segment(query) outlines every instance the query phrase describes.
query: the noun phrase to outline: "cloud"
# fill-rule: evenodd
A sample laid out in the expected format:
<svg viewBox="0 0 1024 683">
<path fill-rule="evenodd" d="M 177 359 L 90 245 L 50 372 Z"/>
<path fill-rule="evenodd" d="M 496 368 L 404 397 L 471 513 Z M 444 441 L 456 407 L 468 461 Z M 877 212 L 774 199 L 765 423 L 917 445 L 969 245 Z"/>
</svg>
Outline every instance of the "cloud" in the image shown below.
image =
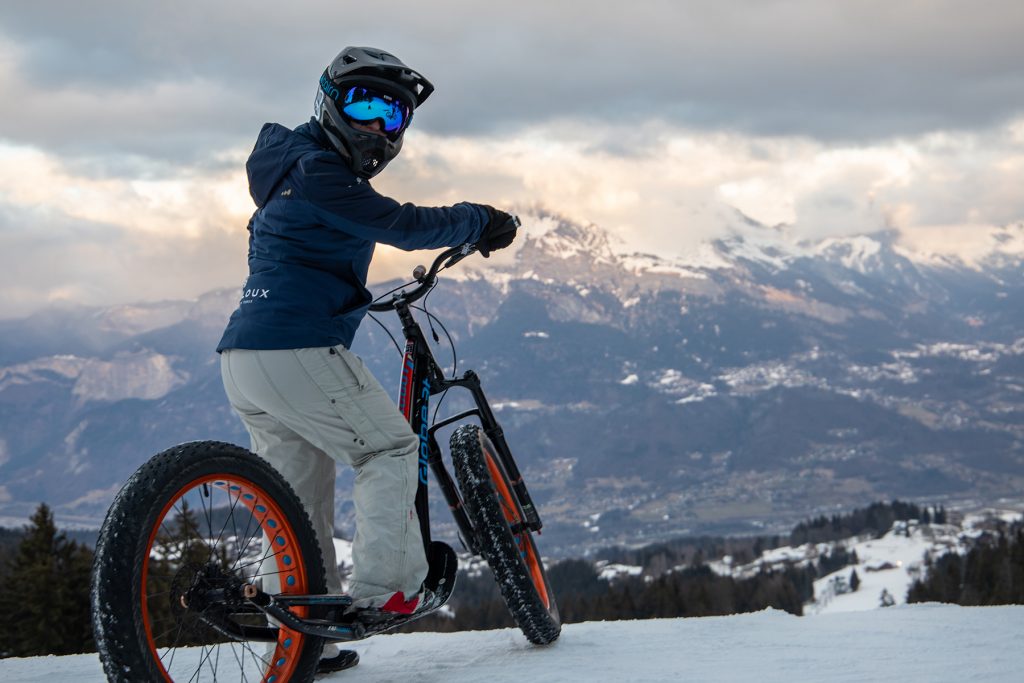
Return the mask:
<svg viewBox="0 0 1024 683">
<path fill-rule="evenodd" d="M 182 2 L 171 5 L 108 0 L 94 3 L 64 2 L 1 4 L 0 33 L 7 39 L 0 55 L 0 77 L 7 100 L 19 103 L 0 123 L 0 138 L 91 156 L 104 148 L 157 158 L 195 161 L 207 151 L 233 147 L 252 136 L 264 119 L 296 124 L 308 117 L 316 80 L 324 64 L 345 44 L 378 44 L 394 51 L 437 83 L 437 93 L 418 115 L 416 126 L 429 134 L 490 137 L 570 119 L 579 126 L 610 125 L 623 129 L 652 121 L 699 130 L 861 143 L 940 130 L 967 130 L 999 125 L 1024 111 L 1024 5 L 1014 0 L 999 0 L 968 6 L 958 1 L 823 3 L 812 0 L 781 0 L 687 3 L 659 0 L 590 3 L 586 12 L 565 3 L 480 4 L 457 0 L 424 3 L 396 0 L 382 18 L 380 7 L 299 0 L 283 11 L 279 2 Z"/>
<path fill-rule="evenodd" d="M 761 137 L 649 125 L 635 130 L 646 143 L 633 147 L 634 155 L 622 156 L 609 151 L 599 142 L 615 135 L 617 128 L 597 125 L 583 133 L 569 123 L 534 128 L 517 135 L 483 141 L 472 139 L 411 134 L 403 155 L 376 184 L 418 203 L 466 198 L 503 205 L 541 204 L 583 222 L 594 222 L 613 231 L 627 247 L 655 253 L 681 253 L 722 234 L 735 219 L 735 209 L 766 225 L 786 224 L 791 239 L 814 239 L 923 225 L 974 223 L 1002 225 L 1024 218 L 1024 143 L 1019 121 L 983 134 L 933 134 L 864 146 L 839 146 L 801 137 Z"/>
<path fill-rule="evenodd" d="M 392 50 L 435 82 L 438 91 L 417 115 L 401 157 L 373 184 L 398 199 L 432 206 L 474 200 L 505 207 L 542 205 L 582 222 L 595 222 L 616 234 L 626 248 L 659 253 L 683 252 L 728 230 L 737 210 L 765 224 L 784 223 L 794 240 L 893 228 L 919 236 L 928 226 L 1009 224 L 1024 217 L 1024 43 L 1024 4 L 1005 0 L 967 6 L 957 1 L 824 3 L 811 0 L 734 0 L 712 4 L 653 0 L 589 3 L 585 11 L 566 3 L 487 4 L 450 0 L 427 3 L 395 0 L 382 18 L 381 7 L 315 0 L 297 0 L 286 8 L 270 0 L 162 3 L 56 0 L 45 3 L 0 3 L 0 87 L 6 102 L 0 130 L 0 315 L 17 315 L 54 300 L 93 304 L 190 295 L 239 282 L 245 273 L 245 223 L 251 209 L 242 165 L 264 120 L 294 125 L 308 119 L 316 81 L 324 65 L 345 44 L 378 45 Z M 402 275 L 427 256 L 379 248 L 371 279 Z M 964 231 L 942 230 L 952 249 Z"/>
<path fill-rule="evenodd" d="M 141 161 L 147 173 L 161 173 L 178 164 L 211 163 L 222 150 L 239 144 L 252 134 L 245 126 L 258 129 L 259 111 L 244 94 L 232 93 L 213 81 L 202 79 L 156 81 L 145 86 L 123 87 L 116 83 L 84 84 L 57 80 L 41 87 L 18 69 L 11 45 L 0 45 L 0 86 L 6 101 L 14 104 L 0 120 L 0 139 L 45 149 L 93 167 L 94 172 L 116 175 L 138 175 Z"/>
<path fill-rule="evenodd" d="M 119 226 L 76 219 L 52 210 L 14 209 L 0 206 L 0 265 L 5 273 L 0 285 L 0 317 L 21 317 L 48 305 L 77 306 L 193 298 L 217 286 L 240 285 L 245 276 L 244 239 L 241 235 L 212 231 L 193 237 L 184 236 L 174 239 L 137 232 Z"/>
<path fill-rule="evenodd" d="M 175 178 L 130 180 L 79 174 L 61 159 L 30 148 L 0 145 L 0 270 L 5 273 L 0 285 L 0 315 L 7 317 L 25 314 L 48 304 L 92 305 L 147 300 L 193 297 L 215 287 L 241 283 L 245 273 L 245 220 L 251 210 L 239 166 L 231 174 L 214 174 L 183 170 Z"/>
<path fill-rule="evenodd" d="M 736 211 L 768 225 L 784 223 L 787 236 L 796 240 L 896 229 L 921 244 L 933 233 L 936 251 L 955 252 L 967 232 L 932 226 L 1003 225 L 1024 219 L 1024 119 L 983 134 L 934 134 L 867 146 L 836 146 L 805 138 L 759 137 L 646 124 L 636 128 L 630 155 L 619 155 L 605 143 L 618 137 L 615 126 L 595 126 L 584 132 L 567 120 L 485 140 L 411 131 L 401 156 L 373 184 L 381 193 L 429 207 L 467 200 L 523 210 L 537 204 L 584 223 L 592 222 L 613 232 L 623 249 L 663 254 L 684 254 L 723 234 L 737 219 Z M 225 169 L 179 166 L 175 174 L 140 178 L 94 177 L 88 169 L 28 147 L 0 146 L 0 269 L 7 275 L 0 289 L 0 315 L 19 315 L 49 302 L 107 303 L 194 296 L 210 289 L 239 284 L 245 276 L 246 222 L 253 208 L 245 187 L 242 149 L 225 152 Z M 379 247 L 370 282 L 406 275 L 430 256 Z"/>
</svg>

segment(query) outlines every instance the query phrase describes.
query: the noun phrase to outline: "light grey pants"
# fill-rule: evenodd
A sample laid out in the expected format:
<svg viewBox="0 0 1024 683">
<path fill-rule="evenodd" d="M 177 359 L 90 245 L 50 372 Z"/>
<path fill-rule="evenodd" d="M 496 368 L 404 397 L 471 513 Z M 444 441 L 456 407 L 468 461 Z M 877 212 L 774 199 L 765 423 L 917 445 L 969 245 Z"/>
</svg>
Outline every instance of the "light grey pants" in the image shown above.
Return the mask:
<svg viewBox="0 0 1024 683">
<path fill-rule="evenodd" d="M 418 481 L 418 438 L 388 395 L 357 355 L 340 346 L 286 350 L 225 350 L 221 355 L 222 380 L 230 403 L 243 420 L 252 440 L 252 450 L 272 464 L 296 491 L 312 521 L 323 555 L 329 593 L 340 593 L 342 589 L 333 543 L 335 460 L 351 466 L 355 469 L 354 498 L 356 529 L 349 594 L 361 604 L 378 605 L 400 590 L 408 598 L 419 591 L 428 569 L 415 504 Z"/>
</svg>

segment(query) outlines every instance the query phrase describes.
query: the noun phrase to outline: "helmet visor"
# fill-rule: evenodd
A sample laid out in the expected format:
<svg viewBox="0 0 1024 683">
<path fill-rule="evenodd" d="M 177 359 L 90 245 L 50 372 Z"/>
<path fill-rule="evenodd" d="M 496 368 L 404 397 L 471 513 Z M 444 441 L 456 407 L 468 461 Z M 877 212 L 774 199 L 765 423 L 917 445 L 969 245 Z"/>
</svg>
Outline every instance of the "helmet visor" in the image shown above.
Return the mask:
<svg viewBox="0 0 1024 683">
<path fill-rule="evenodd" d="M 338 101 L 340 111 L 348 121 L 363 124 L 368 124 L 379 120 L 383 132 L 393 137 L 401 133 L 411 120 L 411 112 L 408 106 L 399 98 L 367 87 L 355 86 L 348 89 Z"/>
</svg>

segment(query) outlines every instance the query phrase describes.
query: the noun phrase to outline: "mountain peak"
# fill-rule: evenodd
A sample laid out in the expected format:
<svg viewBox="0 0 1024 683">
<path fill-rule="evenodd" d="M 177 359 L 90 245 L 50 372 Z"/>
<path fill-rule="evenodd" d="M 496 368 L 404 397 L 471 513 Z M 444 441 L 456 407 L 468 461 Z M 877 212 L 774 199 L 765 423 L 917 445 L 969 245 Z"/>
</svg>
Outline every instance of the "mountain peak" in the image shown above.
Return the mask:
<svg viewBox="0 0 1024 683">
<path fill-rule="evenodd" d="M 883 267 L 886 260 L 890 260 L 896 256 L 893 247 L 898 234 L 894 231 L 880 231 L 880 232 L 843 237 L 827 238 L 811 246 L 810 250 L 812 254 L 842 265 L 846 268 L 864 274 L 870 273 Z"/>
<path fill-rule="evenodd" d="M 915 262 L 942 268 L 969 268 L 977 271 L 992 270 L 1018 269 L 1024 257 L 1024 221 L 1000 226 L 965 224 L 916 227 L 900 230 L 897 251 Z"/>
<path fill-rule="evenodd" d="M 526 256 L 534 257 L 541 256 L 552 257 L 565 260 L 583 258 L 592 263 L 616 264 L 618 260 L 612 246 L 612 239 L 608 232 L 594 224 L 582 225 L 562 216 L 544 211 L 534 211 L 530 219 L 530 231 L 520 252 L 521 257 Z"/>
<path fill-rule="evenodd" d="M 738 211 L 729 217 L 726 235 L 700 243 L 697 247 L 672 253 L 670 244 L 668 253 L 648 254 L 634 252 L 621 238 L 593 223 L 578 222 L 542 207 L 535 206 L 521 210 L 527 230 L 521 239 L 515 260 L 520 269 L 532 270 L 535 264 L 549 264 L 553 269 L 552 278 L 575 272 L 583 278 L 583 270 L 612 268 L 638 274 L 677 275 L 686 278 L 706 278 L 712 271 L 756 267 L 777 271 L 790 269 L 797 261 L 812 260 L 861 275 L 879 274 L 887 278 L 902 278 L 925 266 L 980 270 L 1007 270 L 1018 266 L 1024 258 L 1024 222 L 1000 226 L 955 226 L 873 230 L 858 234 L 799 240 L 787 225 L 765 225 Z"/>
</svg>

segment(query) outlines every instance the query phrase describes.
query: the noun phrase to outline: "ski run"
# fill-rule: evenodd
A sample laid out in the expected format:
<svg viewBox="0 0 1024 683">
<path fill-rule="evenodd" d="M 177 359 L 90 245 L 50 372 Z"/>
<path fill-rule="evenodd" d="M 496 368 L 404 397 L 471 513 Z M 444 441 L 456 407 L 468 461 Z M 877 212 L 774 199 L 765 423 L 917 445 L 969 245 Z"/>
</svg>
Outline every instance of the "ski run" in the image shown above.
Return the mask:
<svg viewBox="0 0 1024 683">
<path fill-rule="evenodd" d="M 566 624 L 561 638 L 549 647 L 532 647 L 517 630 L 384 635 L 353 645 L 363 659 L 357 668 L 322 677 L 317 681 L 438 683 L 610 681 L 745 681 L 763 683 L 889 681 L 1017 683 L 1024 671 L 1024 606 L 976 607 L 924 604 L 798 618 L 777 610 L 722 617 Z M 105 679 L 96 655 L 0 660 L 0 679 L 6 683 L 103 683 Z"/>
</svg>

